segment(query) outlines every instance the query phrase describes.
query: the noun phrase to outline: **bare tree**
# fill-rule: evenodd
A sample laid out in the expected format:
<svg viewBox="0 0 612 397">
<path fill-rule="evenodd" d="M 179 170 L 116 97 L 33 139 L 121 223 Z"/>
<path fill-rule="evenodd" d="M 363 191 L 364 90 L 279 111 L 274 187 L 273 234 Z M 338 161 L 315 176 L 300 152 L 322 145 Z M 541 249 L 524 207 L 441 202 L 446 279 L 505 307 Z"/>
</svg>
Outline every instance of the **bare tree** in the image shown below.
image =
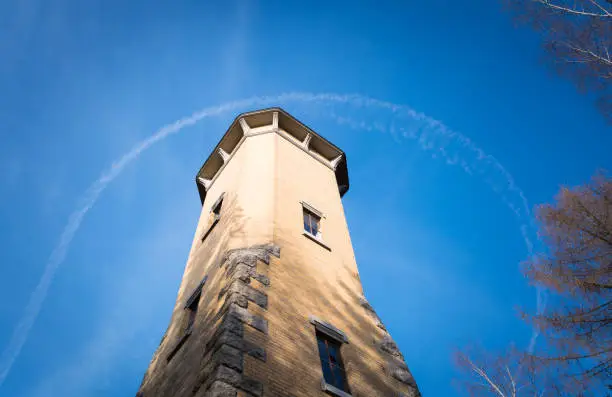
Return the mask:
<svg viewBox="0 0 612 397">
<path fill-rule="evenodd" d="M 540 236 L 547 249 L 525 261 L 523 270 L 529 282 L 547 290 L 549 294 L 547 309 L 533 316 L 523 315 L 540 331 L 540 342 L 536 352 L 523 353 L 513 350 L 502 355 L 492 355 L 482 351 L 458 353 L 457 362 L 470 376 L 464 386 L 472 395 L 503 397 L 536 396 L 612 396 L 612 180 L 600 172 L 586 185 L 573 188 L 561 188 L 553 204 L 539 206 L 536 212 L 540 227 Z"/>
<path fill-rule="evenodd" d="M 598 386 L 612 390 L 612 181 L 600 173 L 587 185 L 574 188 L 562 188 L 556 198 L 556 203 L 538 207 L 537 216 L 541 226 L 541 236 L 548 249 L 525 262 L 525 274 L 532 283 L 545 287 L 553 293 L 546 312 L 528 318 L 540 330 L 546 349 L 551 354 L 536 357 L 544 364 L 557 366 L 562 372 L 563 377 L 588 386 L 592 389 Z"/>
<path fill-rule="evenodd" d="M 464 376 L 460 383 L 460 388 L 472 396 L 511 397 L 539 397 L 558 396 L 563 395 L 555 387 L 547 384 L 547 378 L 543 372 L 538 371 L 537 364 L 529 355 L 524 354 L 511 347 L 506 353 L 500 355 L 489 353 L 481 349 L 472 349 L 455 353 L 455 361 Z"/>
<path fill-rule="evenodd" d="M 459 385 L 461 389 L 467 392 L 470 396 L 481 397 L 587 397 L 603 396 L 596 391 L 592 392 L 583 385 L 575 381 L 567 382 L 557 366 L 546 365 L 537 358 L 530 354 L 522 352 L 512 347 L 503 354 L 493 354 L 481 349 L 457 352 L 455 358 L 458 367 L 464 376 Z"/>
<path fill-rule="evenodd" d="M 581 90 L 594 92 L 598 96 L 597 103 L 601 111 L 608 121 L 612 123 L 612 95 L 611 91 L 612 73 L 612 0 L 505 0 L 520 21 L 526 21 L 542 32 L 546 48 L 551 55 L 550 59 L 558 72 L 571 78 Z"/>
</svg>

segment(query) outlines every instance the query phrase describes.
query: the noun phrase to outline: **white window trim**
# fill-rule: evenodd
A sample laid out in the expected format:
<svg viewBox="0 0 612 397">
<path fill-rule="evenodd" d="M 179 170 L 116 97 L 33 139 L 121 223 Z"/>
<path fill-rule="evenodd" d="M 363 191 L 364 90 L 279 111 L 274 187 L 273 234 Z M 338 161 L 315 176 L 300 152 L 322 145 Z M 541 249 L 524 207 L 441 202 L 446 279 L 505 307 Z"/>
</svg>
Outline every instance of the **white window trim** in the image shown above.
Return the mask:
<svg viewBox="0 0 612 397">
<path fill-rule="evenodd" d="M 331 251 L 331 248 L 319 237 L 315 236 L 308 232 L 309 231 L 304 230 L 303 233 L 304 236 L 318 244 L 330 251 Z"/>
<path fill-rule="evenodd" d="M 303 235 L 314 241 L 330 251 L 332 249 L 323 241 L 322 236 L 322 229 L 320 221 L 317 235 L 314 235 L 307 230 L 303 230 Z M 304 201 L 299 201 L 302 206 L 302 212 L 305 210 L 310 212 L 316 216 L 320 217 L 320 220 L 325 219 L 324 214 L 311 205 Z"/>
<path fill-rule="evenodd" d="M 352 395 L 339 389 L 332 385 L 327 383 L 324 378 L 323 378 L 321 382 L 321 386 L 323 391 L 327 392 L 332 395 L 339 397 L 352 397 Z"/>
</svg>

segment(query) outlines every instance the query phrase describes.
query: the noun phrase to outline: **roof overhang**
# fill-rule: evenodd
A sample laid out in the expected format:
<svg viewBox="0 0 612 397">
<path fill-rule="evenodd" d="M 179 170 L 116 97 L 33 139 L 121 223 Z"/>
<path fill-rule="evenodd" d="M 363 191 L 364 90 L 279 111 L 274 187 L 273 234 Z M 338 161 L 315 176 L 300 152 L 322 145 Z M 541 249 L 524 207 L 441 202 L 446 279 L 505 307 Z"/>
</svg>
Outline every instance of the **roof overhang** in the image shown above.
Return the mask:
<svg viewBox="0 0 612 397">
<path fill-rule="evenodd" d="M 243 113 L 237 116 L 198 172 L 195 178 L 202 204 L 208 190 L 214 182 L 225 165 L 229 162 L 244 140 L 252 136 L 268 133 L 276 133 L 290 142 L 335 172 L 339 192 L 341 197 L 349 190 L 349 182 L 346 157 L 344 152 L 282 109 L 277 107 Z"/>
</svg>

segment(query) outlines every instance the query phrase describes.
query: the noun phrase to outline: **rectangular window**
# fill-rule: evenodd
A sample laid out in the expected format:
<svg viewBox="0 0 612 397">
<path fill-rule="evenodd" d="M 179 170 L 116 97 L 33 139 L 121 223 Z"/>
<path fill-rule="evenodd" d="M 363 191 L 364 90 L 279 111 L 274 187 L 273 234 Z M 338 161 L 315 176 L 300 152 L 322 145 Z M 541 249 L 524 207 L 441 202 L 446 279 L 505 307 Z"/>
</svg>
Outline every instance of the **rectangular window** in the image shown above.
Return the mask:
<svg viewBox="0 0 612 397">
<path fill-rule="evenodd" d="M 191 302 L 190 306 L 186 307 L 186 309 L 188 312 L 188 316 L 187 325 L 185 330 L 186 332 L 190 332 L 191 331 L 197 315 L 198 308 L 199 302 L 201 296 L 199 293 L 196 298 Z"/>
<path fill-rule="evenodd" d="M 305 208 L 303 208 L 304 231 L 315 237 L 320 238 L 320 223 L 321 217 L 317 215 L 313 212 Z"/>
<path fill-rule="evenodd" d="M 330 385 L 344 392 L 349 393 L 345 370 L 342 361 L 340 353 L 341 342 L 324 334 L 321 332 L 317 332 L 316 334 L 320 359 L 325 382 Z"/>
<path fill-rule="evenodd" d="M 197 287 L 187 301 L 185 305 L 185 309 L 188 313 L 187 317 L 187 321 L 185 329 L 185 333 L 190 333 L 195 322 L 197 315 L 199 303 L 201 297 L 202 289 L 207 280 L 208 276 L 205 276 Z"/>
<path fill-rule="evenodd" d="M 183 332 L 178 341 L 170 351 L 167 357 L 167 361 L 170 362 L 186 341 L 191 334 L 197 315 L 199 303 L 201 297 L 202 289 L 207 280 L 208 276 L 205 276 L 188 299 L 184 307 L 187 312 L 186 324 Z"/>
<path fill-rule="evenodd" d="M 208 226 L 210 228 L 220 219 L 221 209 L 223 201 L 223 194 L 213 205 L 210 212 Z"/>
<path fill-rule="evenodd" d="M 224 195 L 226 193 L 222 193 L 215 203 L 211 207 L 206 228 L 201 238 L 202 242 L 208 236 L 216 224 L 219 222 Z"/>
<path fill-rule="evenodd" d="M 211 211 L 216 217 L 220 217 L 221 208 L 223 200 L 223 195 L 222 195 L 213 206 L 213 207 Z"/>
</svg>

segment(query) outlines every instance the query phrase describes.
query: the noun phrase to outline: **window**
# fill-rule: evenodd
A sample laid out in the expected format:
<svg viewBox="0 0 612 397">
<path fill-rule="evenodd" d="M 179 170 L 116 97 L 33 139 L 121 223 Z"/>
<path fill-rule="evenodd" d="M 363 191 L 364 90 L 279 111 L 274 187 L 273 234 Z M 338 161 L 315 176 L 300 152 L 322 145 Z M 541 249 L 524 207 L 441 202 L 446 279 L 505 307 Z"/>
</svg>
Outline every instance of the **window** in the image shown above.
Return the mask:
<svg viewBox="0 0 612 397">
<path fill-rule="evenodd" d="M 195 322 L 197 315 L 199 303 L 201 297 L 202 289 L 207 280 L 208 276 L 205 276 L 187 301 L 185 305 L 185 309 L 188 313 L 187 322 L 185 329 L 185 333 L 190 333 Z"/>
<path fill-rule="evenodd" d="M 320 223 L 321 217 L 310 210 L 304 207 L 303 209 L 304 231 L 315 237 L 320 238 Z"/>
<path fill-rule="evenodd" d="M 302 200 L 303 220 L 303 224 L 304 230 L 302 234 L 309 239 L 315 242 L 326 249 L 331 251 L 331 248 L 323 241 L 321 229 L 321 221 L 324 217 L 322 213 L 310 205 L 303 201 Z"/>
<path fill-rule="evenodd" d="M 196 299 L 194 299 L 190 306 L 187 307 L 188 313 L 188 319 L 186 328 L 186 332 L 190 332 L 192 328 L 195 321 L 198 309 L 200 295 L 198 295 Z"/>
<path fill-rule="evenodd" d="M 211 210 L 212 214 L 214 214 L 215 217 L 218 218 L 220 217 L 221 208 L 223 200 L 223 195 L 221 195 L 217 201 L 213 206 Z"/>
<path fill-rule="evenodd" d="M 170 362 L 191 334 L 193 326 L 197 317 L 198 308 L 203 286 L 204 286 L 207 280 L 208 276 L 205 276 L 194 291 L 187 301 L 184 308 L 187 312 L 186 324 L 183 332 L 178 341 L 170 351 L 167 357 L 167 361 Z"/>
<path fill-rule="evenodd" d="M 313 316 L 310 316 L 310 322 L 314 325 L 315 329 L 320 360 L 323 374 L 322 384 L 322 389 L 328 393 L 338 397 L 351 397 L 350 393 L 345 370 L 341 356 L 341 345 L 348 342 L 348 338 L 346 334 L 332 325 Z"/>
<path fill-rule="evenodd" d="M 342 361 L 340 353 L 341 342 L 321 332 L 317 332 L 316 334 L 320 359 L 325 383 L 343 392 L 349 393 L 345 370 Z"/>
<path fill-rule="evenodd" d="M 220 219 L 221 209 L 223 201 L 224 195 L 226 193 L 222 193 L 215 203 L 211 207 L 207 224 L 206 228 L 201 238 L 202 241 L 208 236 L 214 227 Z"/>
<path fill-rule="evenodd" d="M 210 230 L 212 227 L 220 218 L 221 209 L 223 201 L 223 195 L 221 195 L 218 200 L 214 203 L 211 209 L 209 216 L 208 229 Z"/>
</svg>

